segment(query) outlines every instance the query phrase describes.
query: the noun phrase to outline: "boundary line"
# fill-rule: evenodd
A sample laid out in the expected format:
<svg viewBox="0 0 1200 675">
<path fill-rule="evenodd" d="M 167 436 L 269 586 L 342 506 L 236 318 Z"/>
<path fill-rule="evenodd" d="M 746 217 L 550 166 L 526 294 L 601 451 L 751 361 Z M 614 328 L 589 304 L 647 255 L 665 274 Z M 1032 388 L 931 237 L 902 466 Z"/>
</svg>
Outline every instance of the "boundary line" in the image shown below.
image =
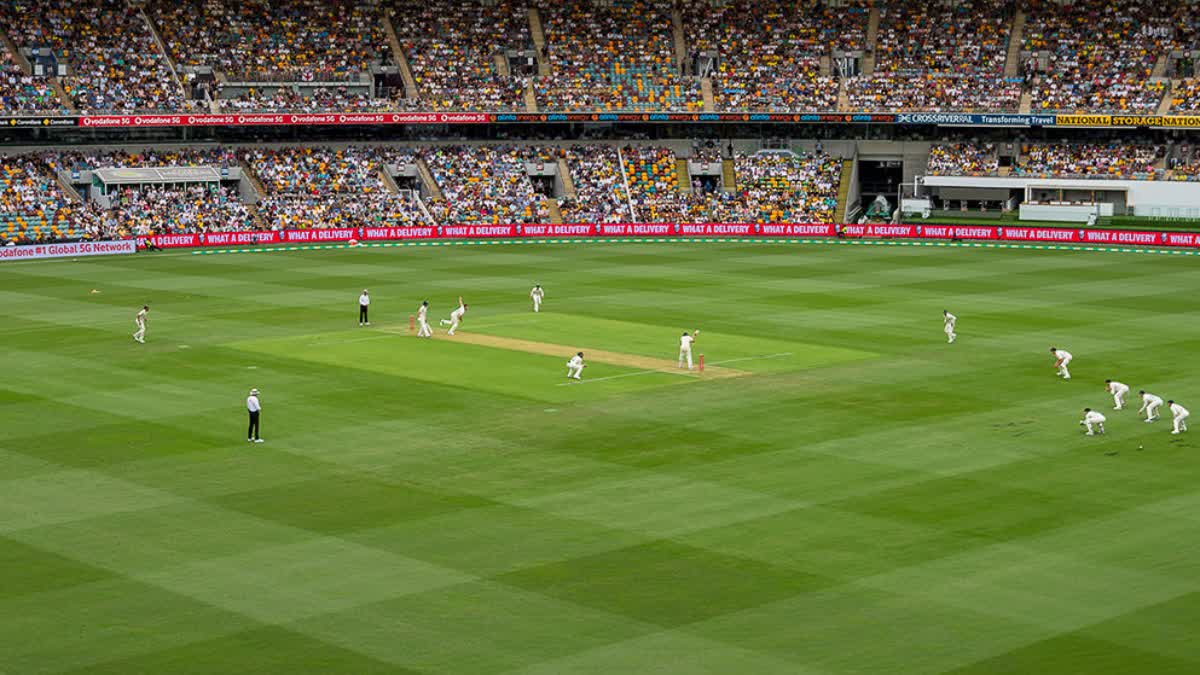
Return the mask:
<svg viewBox="0 0 1200 675">
<path fill-rule="evenodd" d="M 376 248 L 523 245 L 602 244 L 621 243 L 688 243 L 795 245 L 856 246 L 881 246 L 1000 249 L 1093 252 L 1185 256 L 1200 256 L 1200 251 L 1187 249 L 1090 245 L 1071 245 L 1040 243 L 999 243 L 987 241 L 971 242 L 912 240 L 889 240 L 774 238 L 657 237 L 636 238 L 574 238 L 406 241 L 361 243 L 353 247 L 346 243 L 230 248 L 194 250 L 187 254 L 195 256 L 231 254 L 248 254 L 301 251 Z"/>
</svg>

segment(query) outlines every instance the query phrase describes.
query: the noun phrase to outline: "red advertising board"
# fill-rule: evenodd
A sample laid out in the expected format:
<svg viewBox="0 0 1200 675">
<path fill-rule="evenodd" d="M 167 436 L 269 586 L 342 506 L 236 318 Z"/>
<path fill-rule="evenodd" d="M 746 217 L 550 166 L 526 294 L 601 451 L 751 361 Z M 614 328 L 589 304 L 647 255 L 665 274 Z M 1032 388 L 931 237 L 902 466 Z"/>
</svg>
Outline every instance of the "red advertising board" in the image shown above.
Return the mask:
<svg viewBox="0 0 1200 675">
<path fill-rule="evenodd" d="M 829 238 L 838 236 L 839 227 L 829 224 L 749 224 L 727 223 L 693 224 L 652 223 L 648 224 L 568 224 L 468 225 L 345 228 L 194 234 L 157 235 L 137 238 L 137 247 L 180 248 L 206 246 L 228 246 L 262 244 L 339 243 L 357 239 L 365 241 L 460 239 L 575 237 L 580 238 L 698 237 Z M 847 238 L 900 238 L 907 239 L 999 241 L 1132 246 L 1156 246 L 1200 248 L 1200 233 L 1086 229 L 924 225 L 848 225 L 841 226 L 841 235 Z"/>
</svg>

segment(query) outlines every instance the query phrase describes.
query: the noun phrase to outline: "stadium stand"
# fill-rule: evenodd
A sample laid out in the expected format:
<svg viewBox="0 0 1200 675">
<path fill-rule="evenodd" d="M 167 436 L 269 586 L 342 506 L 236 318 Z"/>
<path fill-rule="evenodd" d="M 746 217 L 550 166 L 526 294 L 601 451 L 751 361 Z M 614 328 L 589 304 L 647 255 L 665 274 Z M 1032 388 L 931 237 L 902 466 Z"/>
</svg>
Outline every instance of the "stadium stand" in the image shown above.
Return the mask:
<svg viewBox="0 0 1200 675">
<path fill-rule="evenodd" d="M 193 107 L 195 103 L 184 99 L 182 90 L 174 79 L 165 55 L 159 50 L 151 33 L 138 8 L 121 0 L 81 0 L 70 2 L 56 2 L 49 0 L 13 0 L 6 11 L 0 12 L 0 27 L 19 48 L 50 48 L 60 64 L 66 63 L 70 74 L 61 78 L 64 89 L 76 108 L 83 113 L 177 111 Z"/>
<path fill-rule="evenodd" d="M 545 27 L 547 56 L 552 73 L 536 79 L 537 100 L 543 110 L 562 111 L 597 110 L 602 111 L 637 110 L 696 111 L 704 109 L 697 78 L 682 76 L 675 63 L 672 33 L 671 3 L 664 0 L 613 0 L 608 4 L 588 6 L 584 3 L 543 2 L 539 9 Z"/>
<path fill-rule="evenodd" d="M 994 144 L 960 143 L 935 144 L 931 149 L 927 168 L 930 175 L 989 176 L 999 175 L 999 162 Z"/>
<path fill-rule="evenodd" d="M 84 234 L 82 224 L 70 217 L 77 208 L 58 185 L 51 171 L 38 155 L 20 155 L 0 158 L 0 234 L 4 239 L 25 242 L 47 239 L 66 239 L 81 238 Z"/>
<path fill-rule="evenodd" d="M 791 152 L 764 151 L 750 155 L 739 153 L 734 159 L 737 182 L 737 191 L 728 195 L 716 195 L 714 220 L 718 222 L 781 223 L 832 222 L 837 205 L 837 194 L 842 172 L 842 162 L 824 153 L 798 154 Z"/>
<path fill-rule="evenodd" d="M 242 2 L 179 0 L 150 0 L 147 8 L 177 64 L 189 66 L 209 66 L 232 82 L 343 82 L 357 80 L 370 64 L 382 60 L 386 45 L 382 24 L 382 14 L 378 4 L 343 0 L 249 0 Z"/>
<path fill-rule="evenodd" d="M 1162 177 L 1160 164 L 1164 151 L 1161 146 L 1112 143 L 1073 143 L 1069 144 L 1028 144 L 1022 147 L 1022 158 L 1014 169 L 1014 174 L 1024 176 L 1067 178 L 1112 178 L 1152 180 Z"/>
<path fill-rule="evenodd" d="M 617 223 L 632 222 L 629 197 L 621 167 L 620 157 L 616 148 L 609 145 L 576 145 L 565 151 L 565 159 L 577 196 L 561 200 L 564 222 L 587 223 Z"/>
<path fill-rule="evenodd" d="M 393 10 L 397 35 L 410 65 L 420 97 L 420 108 L 441 111 L 512 111 L 525 109 L 524 94 L 527 78 L 501 74 L 496 58 L 507 59 L 506 52 L 532 48 L 527 6 L 503 0 L 494 4 L 456 2 L 452 0 L 398 0 Z"/>
<path fill-rule="evenodd" d="M 1166 89 L 1163 81 L 1150 81 L 1158 58 L 1175 46 L 1178 36 L 1174 11 L 1153 0 L 1134 0 L 1119 3 L 1112 0 L 1074 0 L 1069 9 L 1049 0 L 1031 0 L 1032 10 L 1025 30 L 1024 49 L 1030 52 L 1044 52 L 1047 63 L 1044 71 L 1029 61 L 1025 67 L 1032 78 L 1031 89 L 1034 108 L 1046 111 L 1101 111 L 1147 113 L 1154 112 Z"/>
<path fill-rule="evenodd" d="M 960 3 L 892 3 L 883 7 L 876 49 L 876 68 L 873 74 L 853 77 L 846 88 L 852 109 L 862 111 L 909 110 L 914 111 L 1016 111 L 1020 97 L 1020 83 L 1006 82 L 1003 75 L 1014 4 L 1001 0 L 970 0 Z"/>
<path fill-rule="evenodd" d="M 242 231 L 255 229 L 255 221 L 236 189 L 223 187 L 188 186 L 146 186 L 125 188 L 112 196 L 111 223 L 107 229 L 114 227 L 121 232 L 136 235 L 225 231 Z"/>
<path fill-rule="evenodd" d="M 243 150 L 241 158 L 255 173 L 266 189 L 266 194 L 257 207 L 263 219 L 271 228 L 292 229 L 367 226 L 410 226 L 424 221 L 414 197 L 390 192 L 379 172 L 387 165 L 404 165 L 414 161 L 411 151 L 393 148 L 351 146 L 339 149 L 312 147 Z"/>
<path fill-rule="evenodd" d="M 440 146 L 423 151 L 422 156 L 444 195 L 444 200 L 432 199 L 429 208 L 436 222 L 450 224 L 546 223 L 549 216 L 546 198 L 535 191 L 525 165 L 528 160 L 552 161 L 551 154 L 528 147 L 498 146 Z"/>
<path fill-rule="evenodd" d="M 830 56 L 831 49 L 862 50 L 865 39 L 866 8 L 864 2 L 851 2 L 836 8 L 823 3 L 808 6 L 780 0 L 767 0 L 759 3 L 733 2 L 717 5 L 687 2 L 683 7 L 683 22 L 687 32 L 688 45 L 694 54 L 713 53 L 718 54 L 714 91 L 717 108 L 724 111 L 747 111 L 836 110 L 838 88 L 837 79 L 821 73 L 821 58 Z"/>
<path fill-rule="evenodd" d="M 27 75 L 15 61 L 8 51 L 0 49 L 0 111 L 11 114 L 64 114 L 68 111 L 59 99 L 47 78 Z"/>
</svg>

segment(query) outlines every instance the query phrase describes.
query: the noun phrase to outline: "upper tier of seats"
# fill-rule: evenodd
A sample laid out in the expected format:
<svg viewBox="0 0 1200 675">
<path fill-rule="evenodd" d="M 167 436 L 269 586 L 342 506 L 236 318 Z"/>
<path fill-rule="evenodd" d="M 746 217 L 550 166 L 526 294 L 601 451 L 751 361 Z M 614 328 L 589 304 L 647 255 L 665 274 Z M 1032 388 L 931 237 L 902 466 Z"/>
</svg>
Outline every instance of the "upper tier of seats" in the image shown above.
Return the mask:
<svg viewBox="0 0 1200 675">
<path fill-rule="evenodd" d="M 1198 111 L 1195 64 L 1185 56 L 1200 47 L 1200 14 L 1192 3 L 1165 4 L 1149 0 L 940 0 L 923 4 L 890 0 L 738 0 L 674 3 L 670 0 L 493 0 L 379 0 L 145 0 L 144 4 L 122 0 L 11 0 L 0 16 L 0 113 L 112 112 L 206 110 L 297 112 L 407 110 L 454 111 L 978 111 L 1100 111 L 1113 112 Z"/>
</svg>

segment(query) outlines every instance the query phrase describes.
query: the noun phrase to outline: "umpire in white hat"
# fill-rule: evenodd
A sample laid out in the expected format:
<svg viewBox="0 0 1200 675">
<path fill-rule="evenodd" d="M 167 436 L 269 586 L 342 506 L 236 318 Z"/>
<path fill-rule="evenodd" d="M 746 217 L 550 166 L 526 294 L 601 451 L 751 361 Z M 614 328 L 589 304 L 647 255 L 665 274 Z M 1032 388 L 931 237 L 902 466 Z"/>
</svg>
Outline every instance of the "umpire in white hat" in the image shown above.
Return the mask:
<svg viewBox="0 0 1200 675">
<path fill-rule="evenodd" d="M 249 417 L 248 435 L 247 442 L 262 443 L 263 441 L 259 435 L 259 431 L 261 408 L 261 404 L 259 398 L 259 392 L 256 388 L 252 388 L 246 400 L 246 405 Z"/>
</svg>

